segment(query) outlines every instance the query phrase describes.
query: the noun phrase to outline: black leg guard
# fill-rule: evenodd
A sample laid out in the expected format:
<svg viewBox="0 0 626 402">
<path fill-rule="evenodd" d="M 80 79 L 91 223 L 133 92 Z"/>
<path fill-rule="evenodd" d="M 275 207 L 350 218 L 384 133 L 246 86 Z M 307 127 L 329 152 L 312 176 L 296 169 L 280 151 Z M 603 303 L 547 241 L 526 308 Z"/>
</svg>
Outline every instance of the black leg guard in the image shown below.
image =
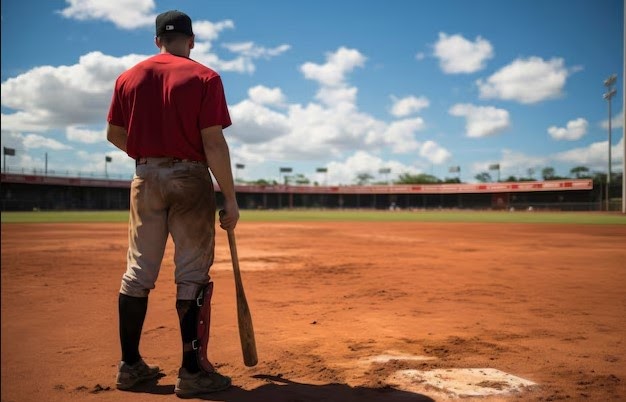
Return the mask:
<svg viewBox="0 0 626 402">
<path fill-rule="evenodd" d="M 196 336 L 197 326 L 197 318 L 199 309 L 196 305 L 195 300 L 177 300 L 176 307 L 179 318 L 182 342 L 183 352 L 182 366 L 190 373 L 197 373 L 200 369 L 197 363 L 196 352 L 192 347 L 192 344 Z"/>
<path fill-rule="evenodd" d="M 192 374 L 201 370 L 208 372 L 213 372 L 214 368 L 208 360 L 207 349 L 209 337 L 211 301 L 213 286 L 211 281 L 205 288 L 201 289 L 195 300 L 177 300 L 176 306 L 179 318 L 183 348 L 183 359 L 182 366 Z"/>
<path fill-rule="evenodd" d="M 119 331 L 122 354 L 122 361 L 131 365 L 140 360 L 139 345 L 142 329 L 147 310 L 148 298 L 146 297 L 142 298 L 125 295 L 120 293 L 118 306 L 119 308 Z"/>
</svg>

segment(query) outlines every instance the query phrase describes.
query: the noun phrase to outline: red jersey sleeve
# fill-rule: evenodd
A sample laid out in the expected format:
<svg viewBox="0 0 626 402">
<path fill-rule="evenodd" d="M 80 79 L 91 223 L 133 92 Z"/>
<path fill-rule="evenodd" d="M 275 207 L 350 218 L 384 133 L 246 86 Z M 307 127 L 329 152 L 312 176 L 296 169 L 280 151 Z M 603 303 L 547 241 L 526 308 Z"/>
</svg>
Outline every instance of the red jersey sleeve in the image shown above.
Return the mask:
<svg viewBox="0 0 626 402">
<path fill-rule="evenodd" d="M 125 121 L 121 103 L 118 94 L 118 86 L 119 78 L 115 85 L 109 110 L 107 120 L 110 124 L 126 128 L 126 121 Z"/>
<path fill-rule="evenodd" d="M 200 110 L 199 121 L 199 126 L 200 130 L 212 126 L 220 125 L 225 128 L 231 125 L 231 121 L 224 92 L 222 81 L 220 76 L 216 75 L 207 80 L 205 91 Z"/>
</svg>

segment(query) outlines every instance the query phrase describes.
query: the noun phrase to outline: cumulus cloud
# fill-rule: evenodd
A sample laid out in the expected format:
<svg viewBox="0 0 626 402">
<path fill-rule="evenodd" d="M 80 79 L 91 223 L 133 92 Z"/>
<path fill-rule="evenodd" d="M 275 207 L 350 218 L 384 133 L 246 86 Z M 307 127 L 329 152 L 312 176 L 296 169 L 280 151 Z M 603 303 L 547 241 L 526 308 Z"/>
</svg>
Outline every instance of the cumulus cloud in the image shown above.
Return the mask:
<svg viewBox="0 0 626 402">
<path fill-rule="evenodd" d="M 336 105 L 331 107 L 325 104 L 313 102 L 305 105 L 295 104 L 290 104 L 282 115 L 281 121 L 286 123 L 281 135 L 275 135 L 267 141 L 254 144 L 242 143 L 244 150 L 262 155 L 269 160 L 273 159 L 280 160 L 284 159 L 313 160 L 326 159 L 330 157 L 339 157 L 345 152 L 357 149 L 366 149 L 375 150 L 386 145 L 381 134 L 386 130 L 386 124 L 366 114 L 359 112 L 354 105 Z M 262 127 L 248 127 L 247 130 L 255 131 Z M 238 109 L 240 103 L 232 108 Z M 371 142 L 366 140 L 371 135 Z M 237 131 L 236 124 L 232 126 Z"/>
<path fill-rule="evenodd" d="M 451 159 L 452 154 L 447 150 L 432 140 L 427 140 L 421 147 L 419 152 L 420 156 L 424 157 L 432 163 L 438 165 L 446 162 Z"/>
<path fill-rule="evenodd" d="M 196 40 L 194 49 L 191 54 L 192 58 L 221 72 L 229 71 L 243 73 L 251 73 L 255 71 L 254 59 L 267 59 L 278 56 L 290 49 L 290 45 L 284 44 L 270 48 L 258 45 L 253 42 L 247 42 L 228 44 L 222 46 L 236 55 L 234 59 L 225 60 L 219 57 L 212 49 L 212 42 L 218 39 L 223 30 L 236 28 L 232 20 L 228 19 L 222 21 L 214 22 L 206 20 L 193 20 L 193 28 Z M 66 0 L 69 6 L 58 12 L 65 17 L 78 20 L 98 20 L 111 22 L 118 28 L 130 30 L 149 27 L 154 30 L 154 23 L 156 16 L 154 0 L 110 0 L 106 1 L 94 0 Z"/>
<path fill-rule="evenodd" d="M 121 29 L 135 29 L 140 27 L 153 26 L 156 15 L 154 12 L 155 4 L 153 0 L 109 0 L 105 1 L 95 0 L 66 0 L 67 7 L 59 12 L 63 17 L 81 20 L 102 20 L 111 22 Z"/>
<path fill-rule="evenodd" d="M 560 58 L 555 58 L 546 61 L 539 57 L 530 57 L 525 59 L 521 58 L 504 67 L 485 80 L 480 79 L 476 81 L 482 99 L 499 99 L 516 101 L 525 104 L 530 104 L 560 97 L 569 73 L 564 64 L 564 60 Z"/>
<path fill-rule="evenodd" d="M 608 154 L 607 149 L 608 141 L 599 141 L 591 144 L 585 147 L 582 147 L 560 152 L 554 155 L 554 159 L 558 161 L 570 163 L 574 165 L 583 165 L 595 170 L 604 171 L 606 172 Z M 619 164 L 624 159 L 624 138 L 622 137 L 620 141 L 611 147 L 612 156 L 611 160 L 613 165 Z"/>
<path fill-rule="evenodd" d="M 340 87 L 327 87 L 323 86 L 316 92 L 315 98 L 328 107 L 337 108 L 344 108 L 351 109 L 355 107 L 358 91 L 357 87 L 350 87 L 346 86 Z"/>
<path fill-rule="evenodd" d="M 75 126 L 70 126 L 66 128 L 66 138 L 71 141 L 79 142 L 89 144 L 100 142 L 104 142 L 106 139 L 106 130 L 98 130 L 98 131 L 82 128 Z"/>
<path fill-rule="evenodd" d="M 236 43 L 224 44 L 223 46 L 232 52 L 247 57 L 254 59 L 263 58 L 267 59 L 269 58 L 278 56 L 287 51 L 291 48 L 291 45 L 283 44 L 273 48 L 268 48 L 261 46 L 257 45 L 253 42 L 244 42 L 242 43 Z"/>
<path fill-rule="evenodd" d="M 196 42 L 197 41 L 208 41 L 210 42 L 216 40 L 219 36 L 221 32 L 227 29 L 234 29 L 235 27 L 233 20 L 225 20 L 217 22 L 213 22 L 204 20 L 201 20 L 192 22 L 192 27 Z"/>
<path fill-rule="evenodd" d="M 447 74 L 473 73 L 484 68 L 488 59 L 492 58 L 494 54 L 492 46 L 490 42 L 478 36 L 473 42 L 458 34 L 451 35 L 441 32 L 438 40 L 434 46 L 434 56 L 439 59 L 439 63 L 442 70 Z"/>
<path fill-rule="evenodd" d="M 251 144 L 256 144 L 266 142 L 278 137 L 283 136 L 289 132 L 290 128 L 287 116 L 269 109 L 261 103 L 258 103 L 251 100 L 245 100 L 229 108 L 231 117 L 236 123 L 228 129 L 227 134 L 244 143 Z"/>
<path fill-rule="evenodd" d="M 383 179 L 379 175 L 380 168 L 388 168 L 392 171 L 386 179 L 392 180 L 400 174 L 405 173 L 415 173 L 420 172 L 418 168 L 392 160 L 385 160 L 377 156 L 365 151 L 356 151 L 344 160 L 332 161 L 326 165 L 328 172 L 326 175 L 329 183 L 338 184 L 352 184 L 356 183 L 356 178 L 359 173 L 366 173 L 372 175 L 375 181 Z"/>
<path fill-rule="evenodd" d="M 622 110 L 611 119 L 611 123 L 612 129 L 619 128 L 623 128 L 624 126 L 624 110 L 622 107 Z M 608 129 L 608 119 L 606 119 L 601 123 L 601 127 L 605 129 Z"/>
<path fill-rule="evenodd" d="M 581 138 L 586 134 L 588 126 L 588 122 L 583 118 L 577 118 L 579 119 L 572 120 L 567 123 L 566 127 L 560 127 L 552 126 L 548 128 L 548 132 L 553 139 L 560 140 L 577 140 Z"/>
<path fill-rule="evenodd" d="M 58 13 L 65 17 L 82 21 L 89 20 L 98 20 L 111 22 L 118 28 L 129 30 L 148 27 L 153 28 L 157 14 L 155 10 L 156 6 L 153 0 L 109 0 L 105 1 L 97 0 L 65 0 L 69 5 Z M 235 26 L 233 20 L 225 20 L 217 22 L 213 22 L 205 20 L 194 20 L 192 24 L 194 33 L 197 41 L 213 41 L 217 39 L 222 31 L 226 29 L 233 29 Z"/>
<path fill-rule="evenodd" d="M 356 149 L 371 153 L 390 152 L 398 154 L 419 153 L 423 146 L 417 135 L 425 129 L 426 124 L 421 117 L 407 118 L 386 122 L 360 111 L 357 105 L 357 88 L 346 85 L 348 74 L 366 58 L 357 51 L 339 48 L 336 52 L 326 55 L 327 64 L 304 63 L 301 71 L 304 76 L 316 80 L 319 85 L 314 101 L 307 104 L 286 104 L 281 89 L 258 86 L 249 89 L 248 99 L 230 107 L 235 123 L 226 133 L 238 142 L 237 153 L 242 158 L 252 155 L 260 155 L 267 160 L 316 160 L 332 158 L 340 158 Z M 409 96 L 403 99 L 396 99 L 396 114 L 401 115 L 417 111 L 428 105 L 428 99 Z M 448 156 L 449 152 L 441 147 L 428 143 L 422 152 L 421 158 L 438 164 Z M 280 104 L 279 110 L 268 108 Z"/>
<path fill-rule="evenodd" d="M 500 157 L 492 160 L 475 162 L 471 164 L 469 171 L 472 178 L 477 174 L 484 172 L 489 172 L 495 179 L 498 172 L 490 171 L 489 167 L 496 162 L 500 167 L 500 178 L 504 179 L 509 176 L 525 177 L 529 177 L 529 169 L 535 172 L 533 177 L 538 178 L 540 173 L 541 168 L 550 165 L 550 158 L 545 156 L 533 156 L 525 154 L 521 152 L 509 149 L 502 149 Z"/>
<path fill-rule="evenodd" d="M 24 149 L 26 151 L 33 149 L 38 149 L 40 148 L 54 150 L 67 150 L 72 149 L 72 147 L 57 140 L 52 138 L 48 138 L 38 134 L 32 133 L 23 133 L 9 132 L 4 130 L 2 131 L 3 137 L 3 145 L 8 144 L 9 147 L 20 149 Z"/>
<path fill-rule="evenodd" d="M 391 114 L 397 117 L 404 117 L 416 113 L 430 105 L 429 100 L 425 97 L 420 97 L 410 96 L 403 98 L 397 98 L 393 96 L 392 97 L 393 104 L 391 110 Z"/>
<path fill-rule="evenodd" d="M 2 107 L 8 109 L 1 114 L 2 129 L 13 131 L 31 131 L 42 132 L 55 129 L 64 129 L 69 126 L 88 126 L 105 120 L 115 81 L 119 74 L 151 55 L 142 55 L 132 54 L 120 57 L 109 56 L 98 51 L 94 51 L 81 56 L 76 64 L 63 66 L 39 66 L 2 82 Z M 261 47 L 250 41 L 230 49 L 237 54 L 234 59 L 224 60 L 211 51 L 212 47 L 210 41 L 216 39 L 222 30 L 235 27 L 231 20 L 215 23 L 204 21 L 194 22 L 194 27 L 198 40 L 191 56 L 196 60 L 221 72 L 252 73 L 255 69 L 255 60 L 261 58 L 265 59 L 277 56 L 288 50 L 288 44 L 272 48 Z M 143 20 L 134 14 L 150 14 L 155 7 L 152 1 L 127 2 L 118 0 L 109 2 L 70 0 L 68 7 L 60 12 L 68 18 L 109 20 L 121 24 L 127 17 L 135 24 L 125 23 L 124 27 L 129 29 L 143 26 Z M 150 24 L 154 24 L 154 16 L 149 16 Z M 68 135 L 78 135 L 75 131 Z M 82 132 L 82 140 L 86 138 Z"/>
<path fill-rule="evenodd" d="M 458 117 L 465 117 L 466 121 L 466 136 L 476 138 L 488 136 L 496 134 L 506 129 L 510 126 L 510 120 L 508 111 L 490 106 L 477 106 L 470 104 L 457 104 L 449 109 L 449 114 Z"/>
<path fill-rule="evenodd" d="M 75 125 L 84 125 L 105 121 L 115 79 L 123 71 L 141 60 L 144 56 L 130 55 L 119 58 L 105 55 L 99 52 L 92 52 L 80 57 L 78 64 L 58 67 L 48 66 L 36 67 L 2 83 L 2 106 L 14 110 L 14 113 L 2 113 L 2 129 L 17 131 L 43 131 Z"/>
<path fill-rule="evenodd" d="M 260 59 L 269 59 L 280 55 L 290 49 L 290 45 L 283 44 L 273 48 L 268 48 L 254 44 L 253 42 L 249 42 L 237 44 L 231 44 L 223 45 L 223 47 L 234 53 L 236 57 L 232 59 L 222 59 L 219 55 L 212 51 L 212 42 L 200 42 L 196 41 L 195 46 L 191 53 L 191 58 L 220 72 L 232 72 L 253 74 L 256 69 L 255 60 Z"/>
<path fill-rule="evenodd" d="M 415 135 L 417 131 L 423 130 L 425 124 L 423 118 L 417 118 L 400 120 L 390 123 L 380 137 L 377 133 L 370 133 L 367 138 L 367 142 L 372 143 L 380 143 L 391 147 L 393 153 L 407 153 L 419 149 L 420 143 L 416 140 Z"/>
<path fill-rule="evenodd" d="M 284 104 L 285 100 L 285 96 L 280 88 L 276 87 L 274 88 L 270 88 L 260 85 L 256 85 L 258 86 L 253 87 L 248 90 L 248 95 L 251 101 L 260 104 L 277 105 L 279 106 Z"/>
<path fill-rule="evenodd" d="M 326 64 L 317 64 L 310 62 L 303 64 L 300 69 L 305 78 L 316 81 L 322 85 L 331 87 L 340 86 L 345 84 L 345 76 L 357 67 L 362 67 L 367 59 L 358 50 L 341 47 L 335 52 L 327 54 L 326 60 Z"/>
</svg>

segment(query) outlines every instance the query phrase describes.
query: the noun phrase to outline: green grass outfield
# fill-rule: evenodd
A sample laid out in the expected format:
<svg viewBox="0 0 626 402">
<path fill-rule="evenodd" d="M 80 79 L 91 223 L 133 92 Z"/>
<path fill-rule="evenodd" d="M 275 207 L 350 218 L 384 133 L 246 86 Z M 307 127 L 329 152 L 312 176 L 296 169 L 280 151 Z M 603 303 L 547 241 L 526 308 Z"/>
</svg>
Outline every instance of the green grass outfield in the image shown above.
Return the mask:
<svg viewBox="0 0 626 402">
<path fill-rule="evenodd" d="M 626 215 L 620 213 L 584 212 L 541 212 L 517 211 L 513 212 L 497 211 L 395 211 L 373 210 L 277 210 L 273 211 L 241 210 L 241 220 L 247 222 L 339 222 L 343 221 L 366 222 L 477 222 L 508 223 L 548 223 L 571 224 L 626 224 Z M 66 223 L 87 222 L 91 223 L 104 222 L 128 222 L 128 211 L 39 211 L 37 212 L 1 212 L 1 223 Z"/>
</svg>

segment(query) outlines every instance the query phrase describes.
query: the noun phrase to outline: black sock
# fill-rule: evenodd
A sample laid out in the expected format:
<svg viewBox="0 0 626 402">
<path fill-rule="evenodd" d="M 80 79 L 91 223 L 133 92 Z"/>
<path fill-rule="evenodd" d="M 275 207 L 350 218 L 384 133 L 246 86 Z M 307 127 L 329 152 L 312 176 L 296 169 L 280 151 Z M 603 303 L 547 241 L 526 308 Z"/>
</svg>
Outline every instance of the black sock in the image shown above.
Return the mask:
<svg viewBox="0 0 626 402">
<path fill-rule="evenodd" d="M 200 367 L 198 363 L 196 350 L 191 349 L 191 344 L 193 340 L 197 339 L 197 324 L 199 309 L 195 300 L 177 300 L 176 307 L 178 313 L 180 325 L 181 335 L 183 346 L 183 352 L 182 367 L 192 374 L 200 371 Z"/>
<path fill-rule="evenodd" d="M 139 344 L 143 325 L 147 311 L 148 297 L 134 297 L 119 293 L 119 331 L 122 354 L 122 361 L 128 364 L 133 365 L 141 359 L 139 352 Z"/>
</svg>

